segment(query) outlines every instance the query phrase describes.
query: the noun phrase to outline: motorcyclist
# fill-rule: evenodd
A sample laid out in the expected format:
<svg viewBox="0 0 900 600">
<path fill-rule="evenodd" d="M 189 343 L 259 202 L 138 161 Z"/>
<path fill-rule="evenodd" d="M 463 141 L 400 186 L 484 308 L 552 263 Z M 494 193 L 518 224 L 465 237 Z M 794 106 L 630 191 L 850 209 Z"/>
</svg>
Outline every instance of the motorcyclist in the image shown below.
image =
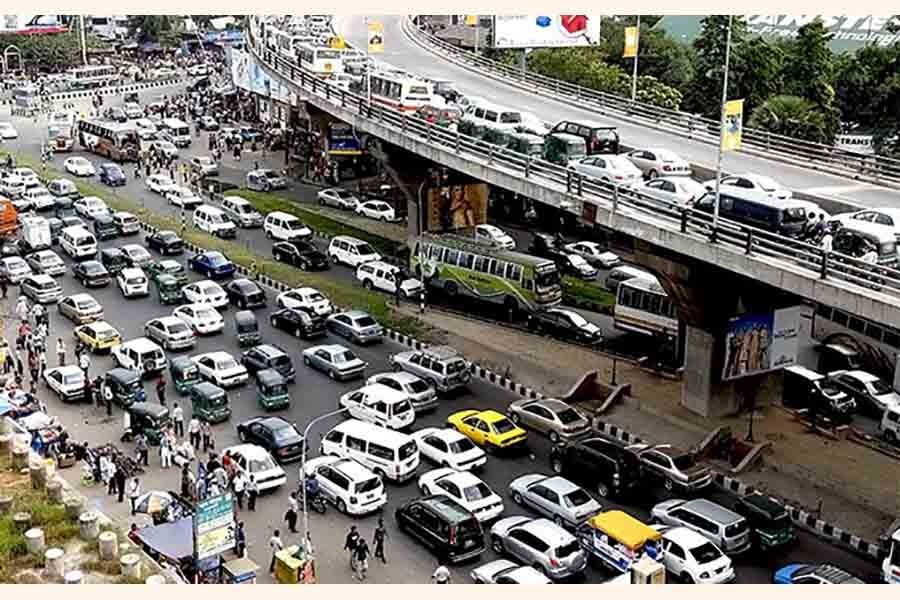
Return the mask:
<svg viewBox="0 0 900 600">
<path fill-rule="evenodd" d="M 310 503 L 314 501 L 318 497 L 319 489 L 319 484 L 317 478 L 312 474 L 306 474 L 305 478 L 304 487 L 307 502 Z"/>
</svg>

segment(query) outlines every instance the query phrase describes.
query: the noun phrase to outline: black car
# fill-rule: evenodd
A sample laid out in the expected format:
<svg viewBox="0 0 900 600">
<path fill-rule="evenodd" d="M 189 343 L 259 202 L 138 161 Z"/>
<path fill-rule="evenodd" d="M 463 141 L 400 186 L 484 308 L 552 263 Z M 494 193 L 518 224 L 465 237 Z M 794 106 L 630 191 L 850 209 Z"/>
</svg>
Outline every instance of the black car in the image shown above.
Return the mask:
<svg viewBox="0 0 900 600">
<path fill-rule="evenodd" d="M 299 338 L 309 339 L 326 335 L 325 319 L 308 311 L 301 309 L 284 308 L 270 315 L 270 322 L 273 327 L 287 332 Z"/>
<path fill-rule="evenodd" d="M 101 241 L 115 238 L 119 236 L 119 231 L 111 215 L 107 214 L 100 214 L 95 217 L 92 223 L 92 228 L 97 239 Z"/>
<path fill-rule="evenodd" d="M 320 270 L 326 270 L 330 268 L 326 255 L 322 252 L 313 244 L 306 241 L 297 240 L 295 241 L 283 241 L 274 244 L 272 248 L 273 257 L 276 261 L 283 262 L 307 271 Z"/>
<path fill-rule="evenodd" d="M 110 275 L 106 268 L 99 261 L 93 260 L 90 260 L 78 263 L 74 266 L 72 271 L 74 278 L 86 287 L 105 287 L 110 283 L 111 279 Z"/>
<path fill-rule="evenodd" d="M 450 497 L 433 495 L 415 499 L 404 504 L 396 510 L 395 516 L 399 530 L 416 538 L 440 558 L 454 564 L 475 558 L 481 555 L 486 549 L 483 530 L 480 523 L 471 512 Z"/>
<path fill-rule="evenodd" d="M 246 278 L 242 278 L 230 282 L 223 286 L 226 293 L 231 304 L 243 310 L 265 307 L 267 303 L 266 295 L 262 288 L 254 282 Z"/>
<path fill-rule="evenodd" d="M 567 444 L 562 444 L 552 447 L 550 453 L 550 465 L 554 473 L 577 480 L 587 488 L 594 490 L 602 497 L 625 497 L 639 490 L 643 474 L 643 469 L 639 458 L 633 451 L 603 438 L 590 438 Z"/>
<path fill-rule="evenodd" d="M 173 231 L 165 230 L 153 233 L 145 238 L 145 242 L 148 248 L 156 251 L 163 255 L 174 255 L 182 253 L 184 249 L 184 241 Z"/>
<path fill-rule="evenodd" d="M 535 312 L 528 316 L 528 325 L 530 330 L 539 333 L 544 333 L 554 338 L 593 346 L 602 344 L 604 340 L 602 330 L 596 325 L 592 323 L 573 310 L 562 308 L 551 308 Z"/>
<path fill-rule="evenodd" d="M 255 444 L 264 448 L 272 454 L 278 462 L 282 463 L 300 459 L 303 453 L 304 441 L 302 435 L 294 425 L 278 417 L 263 416 L 252 418 L 237 425 L 237 434 L 242 442 Z"/>
<path fill-rule="evenodd" d="M 536 233 L 533 237 L 528 249 L 528 253 L 542 258 L 546 258 L 558 263 L 565 262 L 568 253 L 562 248 L 563 244 L 563 240 L 553 235 L 540 233 Z"/>
<path fill-rule="evenodd" d="M 243 353 L 241 362 L 247 370 L 250 375 L 254 376 L 260 371 L 268 369 L 272 369 L 276 371 L 289 383 L 295 380 L 296 372 L 291 359 L 289 355 L 280 348 L 271 344 L 260 344 Z"/>
<path fill-rule="evenodd" d="M 99 180 L 103 183 L 112 187 L 125 186 L 127 182 L 126 175 L 119 165 L 112 163 L 104 163 L 100 165 L 98 172 Z"/>
</svg>

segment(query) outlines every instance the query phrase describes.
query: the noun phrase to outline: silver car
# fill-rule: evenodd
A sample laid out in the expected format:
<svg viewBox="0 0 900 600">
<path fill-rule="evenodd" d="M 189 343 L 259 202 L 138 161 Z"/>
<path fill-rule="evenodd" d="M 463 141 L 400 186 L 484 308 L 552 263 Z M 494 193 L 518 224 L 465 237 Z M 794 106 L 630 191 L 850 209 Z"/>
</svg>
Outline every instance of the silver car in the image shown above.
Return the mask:
<svg viewBox="0 0 900 600">
<path fill-rule="evenodd" d="M 470 575 L 475 584 L 547 584 L 552 583 L 545 575 L 530 566 L 521 566 L 505 559 L 499 559 L 479 566 L 471 571 Z"/>
<path fill-rule="evenodd" d="M 347 190 L 339 188 L 332 188 L 318 192 L 317 196 L 319 204 L 323 206 L 330 206 L 346 210 L 355 210 L 360 201 L 356 196 Z"/>
<path fill-rule="evenodd" d="M 564 402 L 556 399 L 523 399 L 512 403 L 508 406 L 507 413 L 511 420 L 518 425 L 546 434 L 554 444 L 563 441 L 567 442 L 585 436 L 591 432 L 591 424 L 589 419 Z"/>
<path fill-rule="evenodd" d="M 89 294 L 85 293 L 80 293 L 63 298 L 59 303 L 58 308 L 60 314 L 77 324 L 84 324 L 103 319 L 104 315 L 103 307 Z"/>
<path fill-rule="evenodd" d="M 340 345 L 322 345 L 309 348 L 303 351 L 303 361 L 305 365 L 327 373 L 330 378 L 342 381 L 363 375 L 368 364 L 360 359 L 350 350 Z"/>
<path fill-rule="evenodd" d="M 185 322 L 178 318 L 173 316 L 162 316 L 164 317 L 155 318 L 147 322 L 144 329 L 145 336 L 152 340 L 161 346 L 166 350 L 177 350 L 191 348 L 195 345 L 195 336 L 192 330 Z"/>
<path fill-rule="evenodd" d="M 587 556 L 577 540 L 571 533 L 547 519 L 533 519 L 522 516 L 503 518 L 495 523 L 490 530 L 491 547 L 500 555 L 509 555 L 523 563 L 542 570 L 548 578 L 556 580 L 580 574 L 587 567 Z"/>
<path fill-rule="evenodd" d="M 369 385 L 379 383 L 406 394 L 416 413 L 424 412 L 434 409 L 438 406 L 437 392 L 422 379 L 412 374 L 400 371 L 391 373 L 382 373 L 371 376 L 367 381 Z"/>
<path fill-rule="evenodd" d="M 373 317 L 362 311 L 354 310 L 331 315 L 326 321 L 326 329 L 356 344 L 379 343 L 383 340 L 383 329 Z"/>
<path fill-rule="evenodd" d="M 513 480 L 510 485 L 512 500 L 521 506 L 527 506 L 552 519 L 558 526 L 575 528 L 602 510 L 601 505 L 579 486 L 562 477 L 556 476 L 550 477 L 540 474 L 528 474 Z"/>
<path fill-rule="evenodd" d="M 54 277 L 62 275 L 66 273 L 67 268 L 63 260 L 52 250 L 43 250 L 27 255 L 25 259 L 28 264 L 34 273 L 43 273 Z"/>
</svg>

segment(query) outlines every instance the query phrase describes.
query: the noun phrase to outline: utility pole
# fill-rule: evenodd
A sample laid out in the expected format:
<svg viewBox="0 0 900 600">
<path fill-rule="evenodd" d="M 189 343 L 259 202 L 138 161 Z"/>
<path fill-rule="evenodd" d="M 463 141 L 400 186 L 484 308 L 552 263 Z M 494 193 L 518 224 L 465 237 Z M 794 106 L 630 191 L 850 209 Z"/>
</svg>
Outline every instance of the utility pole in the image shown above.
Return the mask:
<svg viewBox="0 0 900 600">
<path fill-rule="evenodd" d="M 733 15 L 729 15 L 726 40 L 725 59 L 721 103 L 720 126 L 720 141 L 718 150 L 716 182 L 715 187 L 715 198 L 713 228 L 713 235 L 715 239 L 719 216 L 720 200 L 720 192 L 722 173 L 722 165 L 724 153 L 724 142 L 726 131 L 726 107 L 728 92 L 729 71 L 730 63 L 730 53 L 733 24 Z"/>
<path fill-rule="evenodd" d="M 636 100 L 638 69 L 638 57 L 640 45 L 640 38 L 641 16 L 637 14 L 636 29 L 636 47 L 634 59 L 631 96 L 632 103 Z"/>
<path fill-rule="evenodd" d="M 85 22 L 84 15 L 79 15 L 80 29 L 80 37 L 82 56 L 83 63 L 86 65 L 88 64 L 86 43 L 86 37 Z"/>
</svg>

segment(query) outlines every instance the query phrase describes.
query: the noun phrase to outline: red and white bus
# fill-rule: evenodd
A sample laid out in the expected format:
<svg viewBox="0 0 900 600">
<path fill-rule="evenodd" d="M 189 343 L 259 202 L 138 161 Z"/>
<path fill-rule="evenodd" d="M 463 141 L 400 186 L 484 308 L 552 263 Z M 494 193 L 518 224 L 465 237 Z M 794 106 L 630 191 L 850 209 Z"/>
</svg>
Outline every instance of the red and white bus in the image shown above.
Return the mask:
<svg viewBox="0 0 900 600">
<path fill-rule="evenodd" d="M 407 112 L 414 112 L 432 102 L 434 93 L 432 84 L 408 75 L 382 72 L 374 72 L 370 80 L 372 101 L 394 107 Z"/>
</svg>

